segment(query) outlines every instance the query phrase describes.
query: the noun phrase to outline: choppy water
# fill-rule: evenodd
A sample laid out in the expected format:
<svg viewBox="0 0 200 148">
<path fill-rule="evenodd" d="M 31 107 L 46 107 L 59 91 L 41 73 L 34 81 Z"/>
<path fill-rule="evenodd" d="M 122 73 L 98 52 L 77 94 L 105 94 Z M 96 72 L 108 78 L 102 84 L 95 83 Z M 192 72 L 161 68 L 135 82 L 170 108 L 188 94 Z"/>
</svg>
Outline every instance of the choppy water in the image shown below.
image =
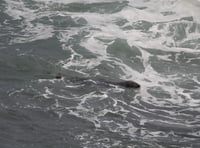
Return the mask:
<svg viewBox="0 0 200 148">
<path fill-rule="evenodd" d="M 45 0 L 0 0 L 0 148 L 102 148 L 200 148 L 200 142 L 200 10 L 200 2 L 196 0 L 79 0 L 59 0 L 55 1 Z M 141 89 L 137 90 L 129 89 L 112 85 L 107 85 L 96 80 L 106 80 L 118 81 L 119 79 L 132 80 L 141 84 Z M 66 77 L 60 80 L 54 79 L 55 75 L 60 72 Z"/>
</svg>

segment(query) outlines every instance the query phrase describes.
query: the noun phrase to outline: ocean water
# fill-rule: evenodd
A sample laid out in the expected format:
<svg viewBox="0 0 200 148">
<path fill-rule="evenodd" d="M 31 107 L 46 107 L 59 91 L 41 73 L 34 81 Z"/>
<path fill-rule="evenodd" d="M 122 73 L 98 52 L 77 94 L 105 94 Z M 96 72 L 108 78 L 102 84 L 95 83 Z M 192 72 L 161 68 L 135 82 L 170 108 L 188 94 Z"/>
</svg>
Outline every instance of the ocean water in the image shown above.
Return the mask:
<svg viewBox="0 0 200 148">
<path fill-rule="evenodd" d="M 0 0 L 0 148 L 200 148 L 200 1 L 196 0 Z M 131 80 L 141 84 L 141 89 L 130 89 L 106 83 L 108 81 L 116 82 L 120 80 Z M 63 79 L 54 79 L 59 72 L 63 75 Z"/>
</svg>

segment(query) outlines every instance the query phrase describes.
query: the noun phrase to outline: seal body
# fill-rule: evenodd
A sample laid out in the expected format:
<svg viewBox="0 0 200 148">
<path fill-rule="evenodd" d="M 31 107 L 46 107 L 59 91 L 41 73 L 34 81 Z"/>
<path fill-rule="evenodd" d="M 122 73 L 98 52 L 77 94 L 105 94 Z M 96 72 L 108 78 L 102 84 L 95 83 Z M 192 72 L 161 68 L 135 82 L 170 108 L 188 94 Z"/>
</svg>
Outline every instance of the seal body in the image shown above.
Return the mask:
<svg viewBox="0 0 200 148">
<path fill-rule="evenodd" d="M 136 89 L 140 88 L 140 85 L 137 83 L 133 81 L 121 80 L 118 82 L 111 82 L 107 81 L 106 83 L 114 85 L 116 85 L 127 88 L 131 88 Z"/>
<path fill-rule="evenodd" d="M 134 89 L 140 88 L 140 85 L 137 83 L 133 81 L 119 81 L 121 82 L 116 82 L 113 84 L 117 85 L 122 86 L 126 88 L 136 88 Z"/>
<path fill-rule="evenodd" d="M 61 73 L 57 73 L 55 76 L 55 79 L 62 79 L 62 77 L 63 77 Z"/>
<path fill-rule="evenodd" d="M 105 83 L 109 85 L 114 85 L 121 86 L 127 88 L 131 88 L 136 89 L 140 88 L 140 85 L 137 83 L 133 81 L 128 80 L 112 81 L 107 81 L 103 79 L 99 79 L 95 80 L 97 79 L 85 78 L 76 77 L 72 77 L 68 79 L 72 82 L 78 83 L 76 82 L 80 83 L 84 83 L 92 81 L 93 82 L 96 84 L 101 83 L 99 84 L 104 83 L 105 85 Z M 63 74 L 59 73 L 58 72 L 55 76 L 55 79 L 61 79 L 63 78 Z"/>
</svg>

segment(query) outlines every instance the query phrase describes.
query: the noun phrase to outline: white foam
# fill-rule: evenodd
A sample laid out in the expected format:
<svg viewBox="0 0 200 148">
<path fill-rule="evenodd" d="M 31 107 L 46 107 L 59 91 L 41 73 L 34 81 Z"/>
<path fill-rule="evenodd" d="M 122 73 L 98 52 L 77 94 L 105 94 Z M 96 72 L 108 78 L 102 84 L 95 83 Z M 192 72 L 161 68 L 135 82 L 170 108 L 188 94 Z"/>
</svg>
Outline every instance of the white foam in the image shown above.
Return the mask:
<svg viewBox="0 0 200 148">
<path fill-rule="evenodd" d="M 22 20 L 22 26 L 20 27 L 25 28 L 19 33 L 21 34 L 16 34 L 16 37 L 10 41 L 10 44 L 19 43 L 31 42 L 36 40 L 45 39 L 53 36 L 53 31 L 52 27 L 38 23 L 39 24 L 34 25 L 30 22 L 32 21 L 38 17 L 36 11 L 31 9 L 27 8 L 22 0 L 17 1 L 17 2 L 13 0 L 7 0 L 6 3 L 8 3 L 7 8 L 5 12 L 12 17 L 13 17 L 14 20 Z"/>
<path fill-rule="evenodd" d="M 26 8 L 23 2 L 24 1 L 18 0 L 19 1 L 10 0 L 6 0 L 6 3 L 8 3 L 7 8 L 5 12 L 9 15 L 15 19 L 20 19 L 25 18 L 25 21 L 29 21 L 33 19 L 34 17 L 35 19 L 35 15 L 34 10 L 29 10 L 31 9 Z"/>
<path fill-rule="evenodd" d="M 200 22 L 200 2 L 197 0 L 179 0 L 174 8 L 179 15 L 184 16 L 192 16 L 194 17 L 196 21 Z"/>
</svg>

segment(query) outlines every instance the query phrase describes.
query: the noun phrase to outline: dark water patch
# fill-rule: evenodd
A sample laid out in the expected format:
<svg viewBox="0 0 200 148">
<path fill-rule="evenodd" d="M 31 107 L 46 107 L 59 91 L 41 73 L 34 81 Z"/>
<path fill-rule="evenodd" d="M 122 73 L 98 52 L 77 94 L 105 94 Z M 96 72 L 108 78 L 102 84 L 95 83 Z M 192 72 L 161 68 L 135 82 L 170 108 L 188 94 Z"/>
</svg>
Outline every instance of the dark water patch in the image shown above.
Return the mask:
<svg viewBox="0 0 200 148">
<path fill-rule="evenodd" d="M 14 28 L 13 29 L 14 32 L 18 30 L 19 27 L 20 29 L 20 25 L 22 25 L 23 20 L 24 22 L 24 17 L 22 16 L 19 17 L 21 18 L 14 18 L 5 12 L 7 5 L 8 4 L 5 4 L 2 2 L 1 1 L 0 8 L 3 7 L 0 11 L 1 18 L 0 19 L 0 23 L 3 27 L 7 28 L 12 27 L 16 27 Z M 0 31 L 4 31 L 6 30 L 2 30 Z"/>
<path fill-rule="evenodd" d="M 72 99 L 59 99 L 58 101 L 58 105 L 59 103 L 61 107 L 62 106 L 64 108 L 69 107 L 70 108 L 77 107 L 80 102 L 80 101 Z"/>
<path fill-rule="evenodd" d="M 52 78 L 53 82 L 54 83 L 50 82 L 52 81 L 48 82 L 50 80 L 48 80 L 45 82 L 40 82 L 39 90 L 41 86 L 42 94 L 49 90 L 52 94 L 48 95 L 52 98 L 57 99 L 61 98 L 59 99 L 70 99 L 76 96 L 79 97 L 83 96 L 84 94 L 88 94 L 95 91 L 99 86 L 92 80 L 89 78 L 83 77 L 79 77 L 68 76 L 68 77 L 64 78 L 66 77 L 62 78 L 65 80 L 53 79 Z M 38 87 L 38 82 L 36 82 L 34 86 L 34 87 Z M 46 88 L 48 89 L 45 89 Z M 62 96 L 64 97 L 61 97 Z"/>
<path fill-rule="evenodd" d="M 200 93 L 198 92 L 193 92 L 191 95 L 192 98 L 198 100 L 200 99 Z"/>
<path fill-rule="evenodd" d="M 30 42 L 26 43 L 16 44 L 12 46 L 12 48 L 17 49 L 26 53 L 27 51 L 29 54 L 36 55 L 44 59 L 47 61 L 56 62 L 60 60 L 69 58 L 70 56 L 70 52 L 68 51 L 64 51 L 61 44 L 56 36 L 54 36 L 52 37 L 47 39 L 43 39 Z"/>
<path fill-rule="evenodd" d="M 3 11 L 2 10 L 1 8 L 0 15 L 1 15 L 0 24 L 2 25 L 6 23 L 7 22 L 5 21 L 12 20 L 12 17 L 7 14 Z"/>
<path fill-rule="evenodd" d="M 91 52 L 87 49 L 84 47 L 77 44 L 72 47 L 76 53 L 81 54 L 79 55 L 83 56 L 84 59 L 88 59 L 97 58 L 97 55 Z"/>
<path fill-rule="evenodd" d="M 17 123 L 18 122 L 26 122 L 32 120 L 27 116 L 22 113 L 22 112 L 11 109 L 8 109 L 4 110 L 6 109 L 1 109 L 0 115 L 1 119 L 2 120 L 13 121 Z"/>
<path fill-rule="evenodd" d="M 176 135 L 178 135 L 182 137 L 192 138 L 193 139 L 200 139 L 200 136 L 196 135 L 193 135 L 189 133 L 189 134 L 180 133 L 176 133 Z"/>
<path fill-rule="evenodd" d="M 82 104 L 85 108 L 90 109 L 94 111 L 94 113 L 96 113 L 100 112 L 109 108 L 111 110 L 115 110 L 115 109 L 113 105 L 115 103 L 112 98 L 106 97 L 107 98 L 102 98 L 103 96 L 103 94 L 99 92 L 100 93 L 96 92 L 97 96 L 98 95 L 100 96 L 94 97 L 89 98 Z"/>
<path fill-rule="evenodd" d="M 23 24 L 24 20 L 22 16 L 20 19 L 15 19 L 10 16 L 3 11 L 0 11 L 0 17 L 1 15 L 0 22 L 0 43 L 1 47 L 7 47 L 7 45 L 9 45 L 11 40 L 15 38 L 15 37 L 20 35 L 20 33 L 24 27 L 27 27 Z"/>
<path fill-rule="evenodd" d="M 83 42 L 84 38 L 86 38 L 87 35 L 89 35 L 89 32 L 85 30 L 84 30 L 82 31 L 81 31 L 74 35 L 70 36 L 70 39 L 65 43 L 66 42 L 62 43 L 65 44 L 67 46 L 72 45 L 72 48 L 74 46 L 76 48 L 80 47 L 83 48 L 80 44 L 82 40 Z"/>
<path fill-rule="evenodd" d="M 189 25 L 188 32 L 191 33 L 196 33 L 194 32 L 200 33 L 200 24 L 199 24 L 195 22 L 194 22 L 190 24 Z"/>
<path fill-rule="evenodd" d="M 180 111 L 180 113 L 189 115 L 193 117 L 193 118 L 199 115 L 200 112 L 198 111 L 197 111 L 190 109 L 186 109 L 182 111 Z M 196 124 L 191 124 L 194 125 L 198 125 Z"/>
<path fill-rule="evenodd" d="M 0 128 L 5 128 L 3 134 L 10 138 L 0 138 L 1 144 L 2 148 L 4 145 L 11 146 L 16 148 L 27 147 L 34 147 L 36 146 L 40 148 L 48 147 L 53 148 L 59 147 L 63 148 L 69 145 L 72 147 L 81 147 L 80 141 L 75 140 L 75 136 L 87 131 L 90 131 L 94 129 L 94 125 L 86 120 L 78 118 L 74 116 L 66 114 L 62 116 L 63 117 L 59 119 L 57 115 L 50 111 L 45 111 L 34 109 L 16 109 L 18 110 L 13 110 L 12 114 L 7 111 L 2 111 L 0 116 L 1 120 L 0 124 Z M 17 120 L 14 120 L 12 116 L 17 117 Z M 6 118 L 2 118 L 3 114 Z M 24 117 L 26 117 L 24 121 Z"/>
<path fill-rule="evenodd" d="M 31 87 L 28 87 L 22 91 L 17 91 L 17 90 L 10 93 L 6 100 L 3 100 L 4 104 L 6 105 L 13 106 L 21 108 L 33 108 L 44 109 L 53 108 L 57 102 L 58 97 L 52 95 L 52 96 L 49 95 L 43 92 L 42 88 L 38 89 L 35 89 Z"/>
<path fill-rule="evenodd" d="M 140 10 L 143 10 L 149 8 L 144 6 L 145 7 L 140 6 L 142 7 L 133 7 Z"/>
<path fill-rule="evenodd" d="M 48 74 L 49 75 L 55 71 L 55 67 L 48 63 L 40 59 L 38 59 L 32 56 L 22 56 L 18 57 L 13 57 L 10 59 L 6 59 L 11 61 L 7 62 L 8 61 L 0 62 L 1 67 L 0 69 L 1 69 L 3 73 L 0 74 L 0 79 L 4 81 L 13 81 L 11 80 L 20 81 L 32 80 L 35 79 L 40 78 L 40 75 L 46 75 L 48 79 L 49 78 Z"/>
<path fill-rule="evenodd" d="M 179 47 L 185 48 L 196 49 L 200 49 L 200 38 L 196 39 L 188 40 L 182 42 L 182 43 L 179 44 Z"/>
<path fill-rule="evenodd" d="M 56 38 L 49 38 L 51 39 L 33 41 L 29 43 L 17 44 L 7 47 L 8 49 L 2 51 L 0 56 L 1 58 L 0 62 L 1 68 L 3 72 L 0 76 L 3 79 L 15 79 L 24 80 L 37 78 L 37 75 L 50 75 L 51 73 L 55 73 L 56 69 L 56 65 L 53 64 L 61 59 L 65 59 L 70 56 L 67 52 L 68 51 L 63 51 L 60 44 Z"/>
<path fill-rule="evenodd" d="M 164 15 L 164 16 L 173 15 L 176 13 L 172 11 L 165 11 L 160 13 Z"/>
<path fill-rule="evenodd" d="M 136 113 L 134 112 L 131 112 L 127 113 L 127 114 L 125 118 L 126 122 L 127 121 L 137 128 L 141 128 L 140 122 L 141 118 L 142 117 L 138 115 L 136 111 Z"/>
<path fill-rule="evenodd" d="M 169 47 L 177 47 L 190 48 L 194 49 L 198 47 L 199 43 L 198 44 L 198 37 L 194 37 L 194 39 L 188 39 L 186 38 L 190 38 L 191 34 L 196 33 L 198 34 L 200 31 L 200 25 L 197 23 L 193 21 L 193 17 L 189 17 L 184 17 L 180 19 L 176 20 L 169 21 L 165 22 L 152 22 L 154 23 L 148 22 L 151 24 L 147 25 L 149 23 L 144 22 L 143 24 L 147 26 L 147 29 L 145 30 L 146 29 L 141 27 L 144 25 L 139 25 L 139 27 L 138 28 L 142 30 L 147 31 L 149 30 L 148 26 L 151 27 L 151 26 L 156 27 L 156 29 L 159 31 L 155 31 L 152 35 L 152 38 L 159 38 L 165 36 L 169 37 L 167 38 L 172 38 L 172 41 L 168 43 L 166 42 L 168 41 L 163 42 L 163 44 Z M 164 35 L 163 33 L 160 33 L 164 31 Z M 195 42 L 196 40 L 197 42 Z"/>
<path fill-rule="evenodd" d="M 181 88 L 192 90 L 198 89 L 200 86 L 198 83 L 193 80 L 192 80 L 189 78 L 183 78 L 175 80 L 175 84 Z"/>
<path fill-rule="evenodd" d="M 156 138 L 158 142 L 158 144 L 162 145 L 163 146 L 169 148 L 167 147 L 171 148 L 186 147 L 190 147 L 194 148 L 199 147 L 199 141 L 198 143 L 199 137 L 194 135 L 189 132 L 188 133 L 180 132 L 167 132 L 166 135 L 168 136 L 164 137 L 156 137 Z"/>
<path fill-rule="evenodd" d="M 108 80 L 111 78 L 115 79 L 119 79 L 120 76 L 125 74 L 119 65 L 118 65 L 112 61 L 102 61 L 101 63 L 92 70 L 92 74 L 95 73 L 93 74 L 98 73 L 102 74 L 100 75 L 106 78 L 108 78 Z"/>
<path fill-rule="evenodd" d="M 199 73 L 195 74 L 194 73 L 194 77 L 196 77 L 197 81 L 200 82 L 200 75 L 197 74 Z"/>
<path fill-rule="evenodd" d="M 76 25 L 75 21 L 70 17 L 72 16 L 62 16 L 56 15 L 58 16 L 53 16 L 49 18 L 48 16 L 45 16 L 39 19 L 38 22 L 45 24 L 52 25 L 58 27 L 71 27 Z"/>
<path fill-rule="evenodd" d="M 198 46 L 198 39 L 199 38 L 191 40 L 187 41 L 188 40 L 184 41 L 188 36 L 189 34 L 194 33 L 199 33 L 200 31 L 200 25 L 194 22 L 175 22 L 171 24 L 170 23 L 168 30 L 169 28 L 168 36 L 172 36 L 174 41 L 176 42 L 177 41 L 181 41 L 180 46 L 181 47 L 190 48 L 195 49 L 196 46 Z M 196 40 L 197 42 L 195 42 Z M 187 44 L 188 42 L 188 46 Z"/>
<path fill-rule="evenodd" d="M 40 1 L 30 0 L 29 1 L 23 0 L 23 2 L 25 6 L 26 7 L 30 9 L 39 11 L 40 10 L 44 7 L 45 7 L 45 3 L 41 1 L 40 3 Z"/>
<path fill-rule="evenodd" d="M 100 13 L 102 14 L 107 13 L 115 13 L 121 11 L 124 7 L 128 6 L 128 1 L 124 1 L 122 2 L 110 2 L 94 3 L 72 3 L 68 4 L 54 3 L 54 4 L 50 6 L 52 10 L 56 11 L 60 11 L 77 12 L 83 12 Z"/>
<path fill-rule="evenodd" d="M 13 93 L 15 94 L 14 91 L 15 93 L 17 89 L 18 92 L 20 92 L 24 89 L 21 89 L 25 86 L 26 86 L 27 83 L 23 81 L 20 81 L 16 80 L 18 81 L 11 79 L 13 80 L 8 81 L 10 80 L 0 80 L 0 102 L 1 100 L 0 106 L 5 107 L 16 106 L 17 104 L 16 100 L 9 96 L 10 95 Z"/>
<path fill-rule="evenodd" d="M 140 50 L 136 47 L 135 46 L 131 47 L 128 44 L 126 40 L 120 39 L 116 39 L 112 44 L 108 46 L 106 50 L 107 52 L 108 53 L 120 59 L 127 65 L 140 72 L 144 72 L 144 68 L 143 63 L 141 58 L 141 54 Z"/>
<path fill-rule="evenodd" d="M 6 94 L 7 96 L 1 100 L 4 105 L 11 107 L 20 107 L 37 108 L 45 108 L 50 106 L 54 104 L 55 104 L 55 100 L 51 98 L 47 98 L 42 95 L 42 89 L 35 89 L 30 86 L 28 86 L 24 85 L 25 89 L 18 89 L 14 87 L 8 91 L 7 92 Z"/>
<path fill-rule="evenodd" d="M 1 0 L 0 5 L 0 12 L 5 10 L 6 8 L 6 2 L 3 0 Z"/>
<path fill-rule="evenodd" d="M 177 52 L 172 52 L 170 53 L 169 54 L 169 59 L 174 60 L 172 61 L 176 62 L 180 64 L 184 64 L 186 65 L 188 64 L 192 66 L 192 64 L 195 64 L 191 61 L 198 59 L 198 58 L 200 54 L 198 53 L 194 53 L 180 52 L 175 53 Z"/>
<path fill-rule="evenodd" d="M 153 23 L 147 21 L 141 20 L 140 21 L 134 22 L 133 25 L 133 29 L 140 30 L 145 32 L 149 30 L 153 25 Z"/>
<path fill-rule="evenodd" d="M 142 48 L 142 50 L 144 50 L 151 54 L 156 55 L 167 55 L 168 53 L 169 52 L 165 51 L 159 49 L 147 48 Z"/>
<path fill-rule="evenodd" d="M 192 125 L 196 125 L 196 126 L 200 125 L 200 121 L 193 121 L 191 120 L 190 124 Z M 196 134 L 198 137 L 200 134 L 198 131 L 197 133 L 193 133 Z"/>
<path fill-rule="evenodd" d="M 167 75 L 183 73 L 187 74 L 194 73 L 198 73 L 199 69 L 198 71 L 199 67 L 200 69 L 199 65 L 196 65 L 192 64 L 186 62 L 189 60 L 183 57 L 182 59 L 181 55 L 178 60 L 176 57 L 175 61 L 164 60 L 159 58 L 160 57 L 155 56 L 151 56 L 153 57 L 150 57 L 150 62 L 152 66 L 154 69 L 155 70 L 160 73 L 167 74 Z"/>
<path fill-rule="evenodd" d="M 191 21 L 192 23 L 194 20 L 195 19 L 191 16 L 187 16 L 189 17 L 183 17 L 179 20 Z"/>
<path fill-rule="evenodd" d="M 172 23 L 174 24 L 170 24 L 169 29 L 169 34 L 167 35 L 171 36 L 172 34 L 174 41 L 178 41 L 182 40 L 187 37 L 186 33 L 186 29 L 187 25 L 183 23 Z"/>
<path fill-rule="evenodd" d="M 31 96 L 26 94 L 22 94 L 20 95 L 16 95 L 15 97 L 19 97 L 19 99 L 16 99 L 18 106 L 24 106 L 26 109 L 26 107 L 29 108 L 51 108 L 51 107 L 53 108 L 57 102 L 56 101 L 56 97 L 51 97 L 47 98 L 43 96 L 40 94 L 36 95 L 35 93 L 31 98 Z M 12 98 L 13 100 L 14 98 L 14 97 Z"/>
<path fill-rule="evenodd" d="M 80 93 L 77 92 L 84 88 L 79 89 L 78 87 L 71 89 L 64 86 L 69 85 L 69 84 L 63 82 L 55 81 L 54 79 L 54 83 L 47 81 L 38 83 L 37 81 L 33 82 L 29 82 L 29 86 L 27 83 L 22 83 L 23 85 L 22 86 L 24 89 L 16 87 L 14 86 L 16 85 L 12 85 L 12 89 L 10 88 L 4 92 L 4 97 L 2 96 L 1 102 L 6 106 L 10 106 L 24 108 L 34 108 L 51 109 L 57 111 L 65 109 L 65 107 L 74 107 L 79 105 L 80 101 L 81 100 L 77 99 L 72 99 L 75 95 L 74 96 L 73 91 L 75 91 L 74 93 L 77 93 L 77 97 L 79 93 L 79 95 L 84 95 Z M 83 91 L 84 94 L 87 91 Z"/>
<path fill-rule="evenodd" d="M 77 23 L 77 25 L 83 26 L 88 24 L 88 23 L 86 19 L 82 17 L 79 17 L 75 19 L 76 23 Z"/>
<path fill-rule="evenodd" d="M 148 120 L 158 120 L 169 121 L 173 121 L 174 123 L 174 119 L 170 118 L 169 117 L 162 114 L 160 114 L 157 112 L 151 111 L 146 108 L 145 108 L 141 106 L 138 106 L 140 107 L 133 105 L 135 104 L 128 105 L 130 104 L 129 102 L 123 103 L 119 101 L 118 100 L 118 105 L 121 106 L 133 114 L 136 114 L 140 119 L 144 118 Z M 136 123 L 140 121 L 139 119 Z M 127 120 L 129 120 L 128 118 Z"/>
<path fill-rule="evenodd" d="M 47 25 L 51 25 L 55 27 L 64 28 L 69 27 L 67 28 L 72 27 L 78 27 L 85 26 L 87 24 L 87 20 L 83 18 L 82 17 L 73 19 L 71 16 L 64 16 L 58 15 L 54 15 L 52 16 L 44 16 L 40 18 L 33 21 L 31 22 L 35 23 L 33 22 L 37 22 Z"/>
<path fill-rule="evenodd" d="M 150 62 L 155 71 L 156 71 L 160 73 L 168 74 L 168 75 L 172 74 L 172 75 L 177 73 L 178 71 L 179 73 L 180 65 L 178 67 L 176 63 L 174 66 L 174 62 L 170 61 L 167 61 L 159 59 L 157 56 L 152 56 L 154 57 L 150 57 Z M 184 72 L 186 72 L 185 70 Z"/>
<path fill-rule="evenodd" d="M 86 140 L 82 142 L 85 142 L 87 147 L 90 148 L 94 148 L 92 147 L 99 148 L 107 148 L 105 147 L 120 148 L 133 147 L 140 148 L 138 147 L 147 148 L 155 148 L 154 144 L 153 143 L 155 142 L 148 142 L 138 135 L 139 136 L 132 137 L 127 134 L 120 134 L 120 132 L 115 132 L 111 131 L 106 127 L 102 127 L 102 128 L 96 131 L 95 135 L 91 137 L 92 136 L 86 135 L 84 139 L 88 139 L 87 143 Z M 132 134 L 134 134 L 133 132 Z"/>
<path fill-rule="evenodd" d="M 137 90 L 131 89 L 126 89 L 122 92 L 117 92 L 119 93 L 113 92 L 112 92 L 108 95 L 110 95 L 116 99 L 121 102 L 121 101 L 125 103 L 131 105 L 129 106 L 133 105 L 133 106 L 135 105 L 130 102 L 134 101 L 135 98 L 138 93 Z"/>
<path fill-rule="evenodd" d="M 179 123 L 169 123 L 157 121 L 155 120 L 156 121 L 151 121 L 144 123 L 144 127 L 145 127 L 152 130 L 159 131 L 172 132 L 170 131 L 177 132 L 182 132 L 186 133 L 189 132 L 193 132 L 194 130 L 194 128 L 193 127 L 189 127 L 185 125 L 183 125 Z"/>
<path fill-rule="evenodd" d="M 162 106 L 156 104 L 155 105 L 153 101 L 151 103 L 151 100 L 148 101 L 148 102 L 144 100 L 141 99 L 143 98 L 139 99 L 139 101 L 142 107 L 143 106 L 145 108 L 147 108 L 151 110 L 151 109 L 156 110 L 163 111 L 167 110 L 166 111 L 174 111 L 174 112 L 178 111 L 182 109 L 185 109 L 183 108 L 182 107 L 171 104 L 167 104 L 166 102 L 166 105 Z M 168 114 L 167 112 L 165 113 Z M 150 99 L 152 98 L 148 98 Z M 153 100 L 153 98 L 151 99 Z"/>
<path fill-rule="evenodd" d="M 112 39 L 101 37 L 93 37 L 96 39 L 99 41 L 100 41 L 107 44 L 108 43 L 112 42 L 114 40 Z M 97 31 L 102 31 L 100 29 Z"/>
<path fill-rule="evenodd" d="M 108 112 L 103 116 L 109 119 L 110 120 L 116 119 L 119 120 L 124 120 L 124 117 L 121 115 L 117 113 Z"/>
<path fill-rule="evenodd" d="M 115 22 L 116 25 L 121 26 L 126 25 L 124 24 L 128 23 L 128 20 L 126 19 L 117 19 Z"/>
<path fill-rule="evenodd" d="M 80 97 L 86 95 L 84 94 L 89 94 L 93 92 L 100 92 L 100 90 L 104 91 L 108 89 L 105 87 L 106 88 L 101 88 L 101 85 L 98 85 L 92 81 L 88 81 L 90 80 L 86 81 L 76 82 L 71 82 L 71 85 L 69 82 L 70 86 L 66 88 L 65 92 L 67 95 L 68 96 L 76 94 L 76 95 Z M 74 89 L 73 87 L 69 87 L 71 86 L 74 86 Z"/>
<path fill-rule="evenodd" d="M 134 29 L 133 26 L 129 25 L 125 26 L 121 29 L 126 30 L 130 30 Z"/>
<path fill-rule="evenodd" d="M 184 138 L 184 139 L 180 137 L 171 138 L 173 137 L 171 136 L 168 137 L 163 139 L 159 138 L 156 138 L 160 141 L 157 142 L 159 146 L 160 145 L 164 147 L 171 148 L 187 147 L 196 148 L 200 146 L 199 142 L 197 141 L 199 140 L 188 140 Z"/>
</svg>

